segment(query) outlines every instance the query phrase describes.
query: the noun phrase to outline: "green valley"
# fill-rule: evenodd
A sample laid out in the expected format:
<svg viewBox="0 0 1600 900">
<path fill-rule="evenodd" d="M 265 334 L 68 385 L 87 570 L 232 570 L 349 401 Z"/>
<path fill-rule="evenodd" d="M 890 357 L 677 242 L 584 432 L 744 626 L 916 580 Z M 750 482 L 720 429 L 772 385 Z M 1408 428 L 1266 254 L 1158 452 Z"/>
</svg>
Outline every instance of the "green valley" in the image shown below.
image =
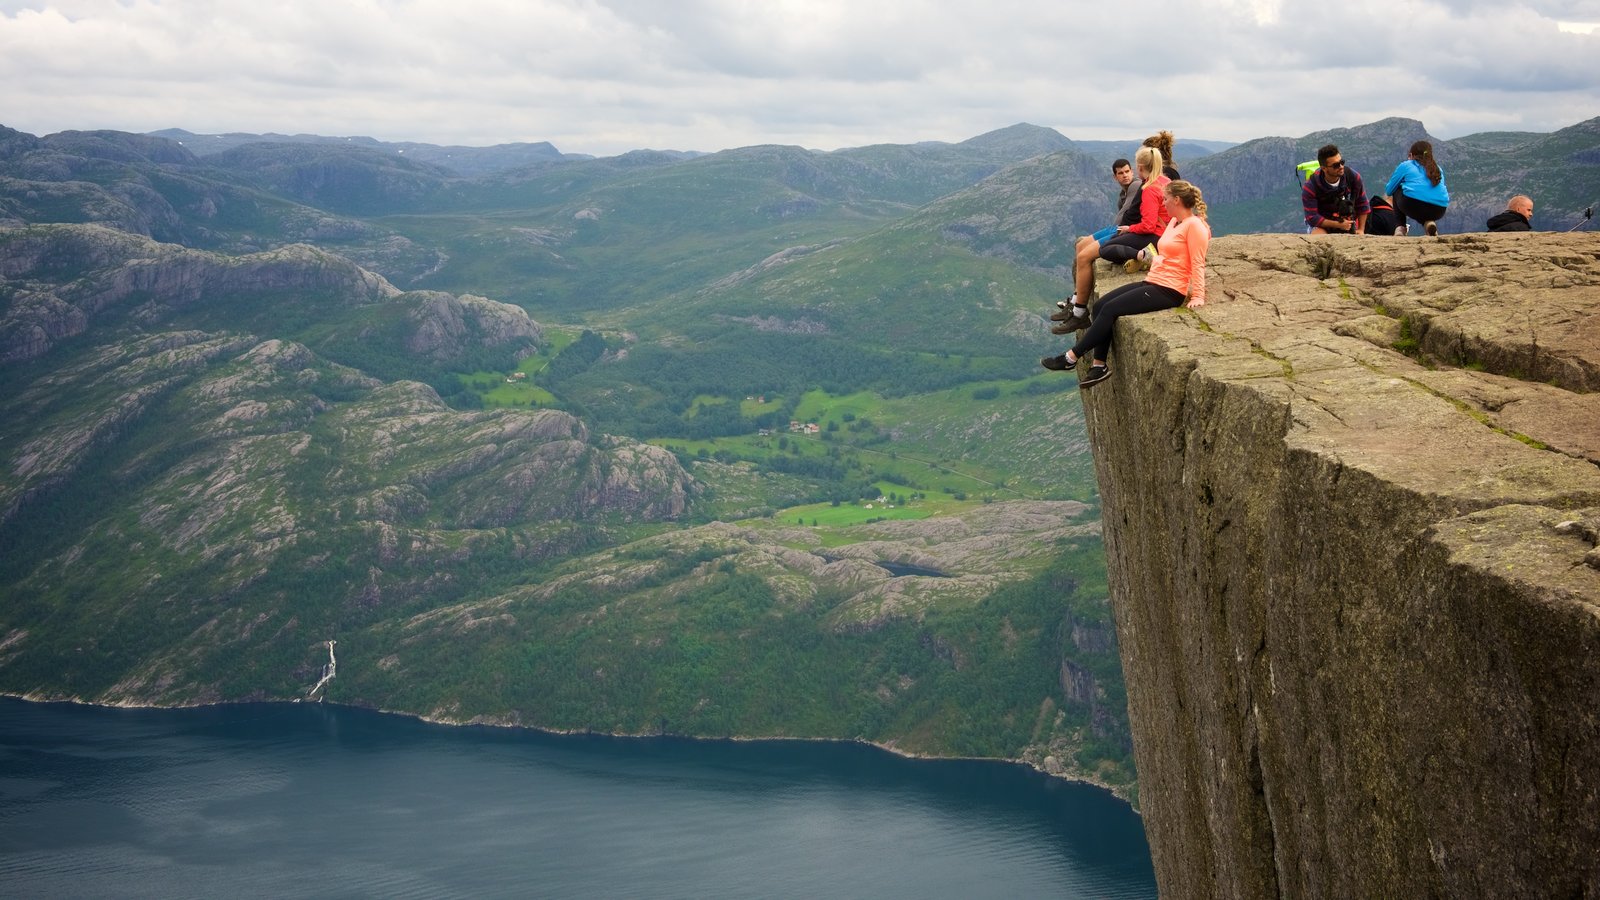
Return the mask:
<svg viewBox="0 0 1600 900">
<path fill-rule="evenodd" d="M 468 180 L 366 151 L 247 144 L 201 160 L 133 136 L 14 138 L 13 168 L 92 174 L 62 194 L 53 217 L 34 199 L 0 235 L 5 272 L 0 452 L 14 477 L 0 493 L 0 690 L 26 696 L 159 705 L 305 697 L 336 639 L 340 670 L 318 697 L 454 721 L 493 721 L 564 730 L 861 739 L 920 754 L 1008 757 L 1133 792 L 1133 774 L 1081 415 L 1070 381 L 1036 374 L 1043 311 L 1062 289 L 1056 277 L 948 242 L 936 228 L 894 228 L 917 208 L 1043 152 L 1075 153 L 1054 131 L 1021 129 L 964 145 L 866 148 L 832 155 L 765 147 L 689 159 L 660 155 L 540 164 Z M 119 220 L 98 227 L 94 192 L 170 184 L 178 172 L 204 190 L 145 194 L 174 225 L 158 237 Z M 315 222 L 308 246 L 257 241 Z"/>
</svg>

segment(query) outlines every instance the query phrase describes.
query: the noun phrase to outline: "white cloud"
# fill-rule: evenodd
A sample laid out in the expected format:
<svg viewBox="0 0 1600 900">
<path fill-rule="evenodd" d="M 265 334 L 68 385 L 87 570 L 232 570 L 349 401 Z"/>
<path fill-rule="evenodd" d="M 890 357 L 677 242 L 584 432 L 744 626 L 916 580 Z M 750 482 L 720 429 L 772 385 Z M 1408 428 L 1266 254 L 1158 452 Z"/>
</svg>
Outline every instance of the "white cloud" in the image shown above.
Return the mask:
<svg viewBox="0 0 1600 900">
<path fill-rule="evenodd" d="M 1136 6 L 1089 2 L 883 0 L 870 4 L 828 0 L 364 0 L 243 4 L 224 0 L 0 0 L 0 123 L 38 134 L 71 128 L 303 131 L 449 143 L 549 140 L 566 151 L 613 153 L 640 146 L 704 149 L 773 142 L 828 148 L 885 141 L 957 140 L 1023 120 L 1053 126 L 1076 138 L 1130 137 L 1165 127 L 1196 138 L 1236 139 L 1354 125 L 1391 115 L 1420 118 L 1440 137 L 1486 129 L 1549 130 L 1600 114 L 1600 35 L 1576 32 L 1571 23 L 1600 22 L 1600 0 L 1348 0 L 1333 8 L 1292 5 L 1279 0 L 1161 0 Z"/>
</svg>

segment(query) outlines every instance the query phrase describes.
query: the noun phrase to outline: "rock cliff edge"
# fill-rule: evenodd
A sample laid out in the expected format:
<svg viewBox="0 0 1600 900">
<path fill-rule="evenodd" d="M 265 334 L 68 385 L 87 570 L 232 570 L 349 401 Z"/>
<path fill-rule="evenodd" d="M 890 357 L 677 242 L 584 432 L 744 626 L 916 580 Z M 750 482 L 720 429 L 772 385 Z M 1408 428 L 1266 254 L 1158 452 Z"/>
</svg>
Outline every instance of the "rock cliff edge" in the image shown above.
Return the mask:
<svg viewBox="0 0 1600 900">
<path fill-rule="evenodd" d="M 1084 394 L 1102 499 L 1105 539 L 1147 827 L 1163 897 L 1600 896 L 1600 421 L 1600 235 L 1529 234 L 1400 239 L 1256 235 L 1221 238 L 1212 244 L 1209 306 L 1126 319 L 1119 323 L 1110 379 Z"/>
</svg>

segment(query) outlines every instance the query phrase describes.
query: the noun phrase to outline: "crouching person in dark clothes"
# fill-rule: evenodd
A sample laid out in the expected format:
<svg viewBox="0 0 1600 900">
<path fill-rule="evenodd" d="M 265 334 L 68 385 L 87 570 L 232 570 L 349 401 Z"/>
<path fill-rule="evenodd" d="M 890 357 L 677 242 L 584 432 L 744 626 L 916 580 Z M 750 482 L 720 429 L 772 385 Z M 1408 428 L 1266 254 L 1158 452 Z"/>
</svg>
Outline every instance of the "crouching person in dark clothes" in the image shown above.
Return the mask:
<svg viewBox="0 0 1600 900">
<path fill-rule="evenodd" d="M 1108 352 L 1113 339 L 1116 320 L 1121 316 L 1158 311 L 1184 305 L 1196 308 L 1205 304 L 1205 276 L 1206 254 L 1211 236 L 1205 217 L 1206 208 L 1199 189 L 1186 181 L 1173 181 L 1163 187 L 1164 205 L 1171 218 L 1157 242 L 1159 256 L 1144 281 L 1119 287 L 1104 296 L 1094 313 L 1092 322 L 1073 348 L 1061 355 L 1041 359 L 1041 366 L 1056 371 L 1074 370 L 1080 359 L 1092 354 L 1092 365 L 1079 377 L 1079 387 L 1086 388 L 1109 377 Z"/>
</svg>

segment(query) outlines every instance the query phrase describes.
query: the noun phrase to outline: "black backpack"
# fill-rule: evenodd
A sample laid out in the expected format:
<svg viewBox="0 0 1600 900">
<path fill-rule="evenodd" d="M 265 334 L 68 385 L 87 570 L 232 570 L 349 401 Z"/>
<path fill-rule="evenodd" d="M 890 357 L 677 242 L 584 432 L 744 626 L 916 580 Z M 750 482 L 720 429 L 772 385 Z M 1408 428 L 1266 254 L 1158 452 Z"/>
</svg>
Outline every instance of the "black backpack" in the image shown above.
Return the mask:
<svg viewBox="0 0 1600 900">
<path fill-rule="evenodd" d="M 1393 236 L 1400 223 L 1397 215 L 1388 201 L 1384 199 L 1382 195 L 1372 195 L 1370 201 L 1371 211 L 1366 222 L 1364 233 L 1372 235 Z"/>
</svg>

